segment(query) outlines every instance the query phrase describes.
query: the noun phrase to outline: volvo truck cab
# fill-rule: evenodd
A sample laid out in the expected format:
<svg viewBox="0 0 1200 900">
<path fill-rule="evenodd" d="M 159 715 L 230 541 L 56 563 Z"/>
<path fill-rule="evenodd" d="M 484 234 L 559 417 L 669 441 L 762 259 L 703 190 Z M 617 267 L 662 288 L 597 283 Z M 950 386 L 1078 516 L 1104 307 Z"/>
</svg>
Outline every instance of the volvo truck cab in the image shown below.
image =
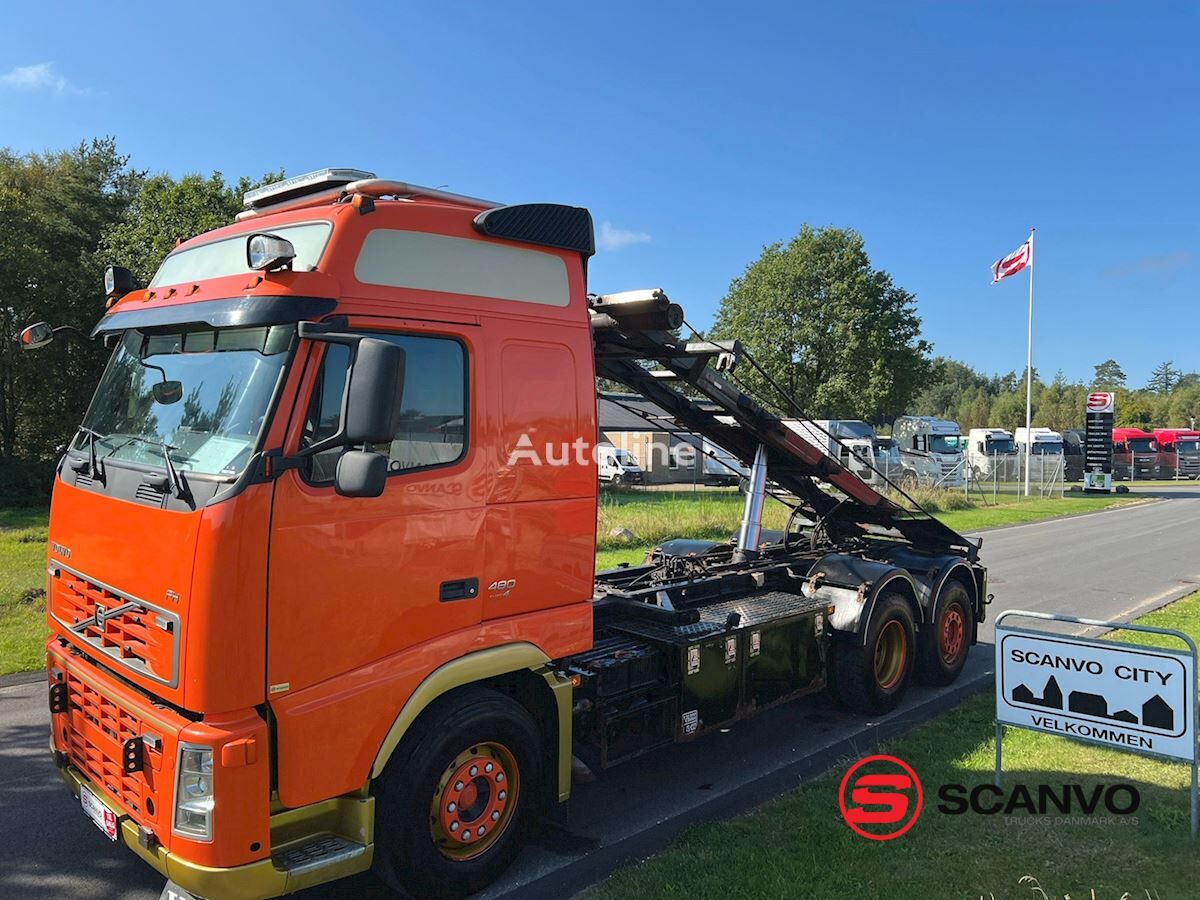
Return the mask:
<svg viewBox="0 0 1200 900">
<path fill-rule="evenodd" d="M 555 204 L 507 205 L 334 168 L 251 191 L 238 221 L 179 244 L 144 288 L 114 266 L 95 335 L 113 350 L 90 407 L 56 469 L 47 548 L 47 688 L 53 760 L 87 818 L 168 878 L 175 897 L 258 898 L 281 896 L 372 868 L 389 887 L 418 896 L 469 896 L 500 876 L 543 811 L 570 797 L 573 756 L 599 771 L 676 742 L 701 739 L 781 701 L 831 687 L 846 708 L 876 715 L 896 707 L 914 679 L 948 685 L 963 671 L 989 596 L 977 540 L 967 539 L 925 512 L 882 494 L 795 434 L 729 377 L 746 353 L 738 342 L 681 339 L 682 310 L 660 290 L 589 296 L 585 275 L 594 237 L 588 210 Z M 630 387 L 749 469 L 743 526 L 735 542 L 663 541 L 643 563 L 597 572 L 596 377 Z M 770 536 L 760 525 L 769 484 L 789 507 L 786 531 Z M 38 322 L 21 335 L 27 348 L 53 340 L 53 328 Z"/>
</svg>

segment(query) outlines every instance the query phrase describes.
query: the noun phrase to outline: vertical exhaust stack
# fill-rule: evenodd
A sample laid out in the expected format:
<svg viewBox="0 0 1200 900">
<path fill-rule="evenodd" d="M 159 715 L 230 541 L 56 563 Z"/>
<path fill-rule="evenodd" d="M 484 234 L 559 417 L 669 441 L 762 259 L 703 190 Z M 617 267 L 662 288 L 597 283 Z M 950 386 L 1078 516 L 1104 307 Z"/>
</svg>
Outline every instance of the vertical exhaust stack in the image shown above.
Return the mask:
<svg viewBox="0 0 1200 900">
<path fill-rule="evenodd" d="M 758 444 L 750 473 L 742 521 L 738 539 L 736 557 L 741 561 L 757 556 L 762 525 L 762 514 L 765 495 L 765 487 L 767 467 L 765 445 Z"/>
</svg>

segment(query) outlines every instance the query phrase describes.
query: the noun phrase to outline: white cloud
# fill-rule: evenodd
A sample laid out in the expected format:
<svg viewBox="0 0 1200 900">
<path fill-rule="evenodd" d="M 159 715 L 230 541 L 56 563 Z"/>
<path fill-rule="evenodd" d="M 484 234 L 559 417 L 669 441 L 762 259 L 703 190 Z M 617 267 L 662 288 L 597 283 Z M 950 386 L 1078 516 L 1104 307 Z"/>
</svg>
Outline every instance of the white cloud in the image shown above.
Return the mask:
<svg viewBox="0 0 1200 900">
<path fill-rule="evenodd" d="M 599 239 L 599 245 L 602 250 L 609 251 L 616 251 L 628 246 L 650 242 L 652 239 L 650 234 L 616 227 L 606 221 L 601 224 Z"/>
<path fill-rule="evenodd" d="M 59 94 L 70 93 L 85 93 L 70 85 L 66 78 L 57 72 L 53 63 L 47 62 L 24 66 L 18 66 L 0 77 L 0 86 L 25 91 L 48 91 Z"/>
</svg>

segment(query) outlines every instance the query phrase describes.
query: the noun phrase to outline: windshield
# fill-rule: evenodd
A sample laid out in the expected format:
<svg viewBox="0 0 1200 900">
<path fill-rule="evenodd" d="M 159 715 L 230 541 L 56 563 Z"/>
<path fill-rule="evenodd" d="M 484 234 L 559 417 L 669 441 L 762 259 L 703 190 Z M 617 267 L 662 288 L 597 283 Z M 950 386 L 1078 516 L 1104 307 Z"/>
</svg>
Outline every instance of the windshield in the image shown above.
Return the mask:
<svg viewBox="0 0 1200 900">
<path fill-rule="evenodd" d="M 997 438 L 987 437 L 985 440 L 986 454 L 1007 454 L 1015 451 L 1014 439 L 1010 438 Z"/>
<path fill-rule="evenodd" d="M 626 468 L 635 467 L 638 465 L 637 459 L 630 452 L 623 450 L 615 450 L 614 454 L 619 465 Z"/>
<path fill-rule="evenodd" d="M 1200 440 L 1177 440 L 1175 446 L 1177 452 L 1186 454 L 1191 453 L 1196 453 L 1200 452 Z"/>
<path fill-rule="evenodd" d="M 961 436 L 957 435 L 929 435 L 929 447 L 932 452 L 937 453 L 950 454 L 961 452 Z"/>
<path fill-rule="evenodd" d="M 95 432 L 98 457 L 159 467 L 163 466 L 162 448 L 148 441 L 171 444 L 170 459 L 179 470 L 232 477 L 244 468 L 256 444 L 296 326 L 292 324 L 252 328 L 184 329 L 168 332 L 127 331 L 105 370 L 82 426 Z M 82 430 L 75 440 L 75 450 L 88 447 L 88 434 Z M 164 391 L 162 382 L 179 382 Z"/>
<path fill-rule="evenodd" d="M 1154 441 L 1150 439 L 1138 438 L 1128 440 L 1128 445 L 1131 452 L 1138 453 L 1147 453 L 1156 451 L 1156 445 Z"/>
<path fill-rule="evenodd" d="M 1032 451 L 1033 455 L 1061 455 L 1063 452 L 1063 443 L 1054 441 L 1037 441 L 1032 444 Z"/>
</svg>

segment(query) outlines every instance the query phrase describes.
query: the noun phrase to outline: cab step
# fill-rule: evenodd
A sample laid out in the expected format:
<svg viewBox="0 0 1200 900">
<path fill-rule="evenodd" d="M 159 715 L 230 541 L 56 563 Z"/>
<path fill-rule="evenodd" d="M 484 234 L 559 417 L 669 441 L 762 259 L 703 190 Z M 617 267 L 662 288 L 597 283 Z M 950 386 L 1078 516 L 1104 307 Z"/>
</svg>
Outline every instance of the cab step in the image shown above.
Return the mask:
<svg viewBox="0 0 1200 900">
<path fill-rule="evenodd" d="M 276 867 L 285 870 L 290 874 L 297 875 L 315 869 L 347 861 L 366 853 L 367 846 L 333 834 L 326 834 L 301 843 L 286 847 L 272 855 L 272 860 Z"/>
</svg>

